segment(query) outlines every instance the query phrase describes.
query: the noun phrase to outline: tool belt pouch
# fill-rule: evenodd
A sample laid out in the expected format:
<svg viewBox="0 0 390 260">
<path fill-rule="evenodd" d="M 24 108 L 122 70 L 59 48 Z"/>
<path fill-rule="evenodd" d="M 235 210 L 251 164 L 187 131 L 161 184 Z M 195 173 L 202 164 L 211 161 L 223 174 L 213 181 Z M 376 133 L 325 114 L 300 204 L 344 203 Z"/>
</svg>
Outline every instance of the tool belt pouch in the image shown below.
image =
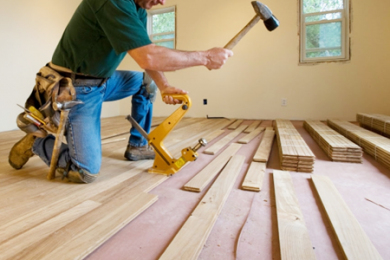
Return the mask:
<svg viewBox="0 0 390 260">
<path fill-rule="evenodd" d="M 22 130 L 28 133 L 32 133 L 39 137 L 44 137 L 50 132 L 55 133 L 57 132 L 60 119 L 60 115 L 61 111 L 57 108 L 57 104 L 76 100 L 76 93 L 71 79 L 67 77 L 64 77 L 47 65 L 46 64 L 36 75 L 36 83 L 31 94 L 25 103 L 25 107 L 28 109 L 32 106 L 38 109 L 44 117 L 45 125 L 38 126 L 25 119 L 24 113 L 19 115 L 17 121 L 18 127 Z"/>
</svg>

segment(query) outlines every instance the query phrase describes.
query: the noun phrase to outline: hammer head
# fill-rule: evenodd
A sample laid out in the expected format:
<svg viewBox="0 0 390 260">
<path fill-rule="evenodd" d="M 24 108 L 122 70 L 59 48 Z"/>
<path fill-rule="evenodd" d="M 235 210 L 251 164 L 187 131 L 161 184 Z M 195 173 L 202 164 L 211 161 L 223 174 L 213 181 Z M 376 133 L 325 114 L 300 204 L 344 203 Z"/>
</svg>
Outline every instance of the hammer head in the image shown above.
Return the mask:
<svg viewBox="0 0 390 260">
<path fill-rule="evenodd" d="M 257 15 L 259 15 L 262 20 L 263 20 L 266 27 L 269 31 L 273 31 L 275 29 L 279 26 L 279 22 L 277 18 L 273 15 L 270 9 L 265 5 L 257 1 L 251 1 L 252 5 Z"/>
</svg>

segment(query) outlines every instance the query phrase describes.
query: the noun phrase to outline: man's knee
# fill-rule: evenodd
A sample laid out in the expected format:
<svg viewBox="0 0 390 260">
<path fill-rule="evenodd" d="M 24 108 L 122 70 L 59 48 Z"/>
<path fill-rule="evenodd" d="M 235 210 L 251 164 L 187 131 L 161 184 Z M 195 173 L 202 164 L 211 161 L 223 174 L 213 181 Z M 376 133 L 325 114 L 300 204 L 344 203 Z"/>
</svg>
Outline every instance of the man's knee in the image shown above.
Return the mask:
<svg viewBox="0 0 390 260">
<path fill-rule="evenodd" d="M 157 94 L 157 86 L 151 77 L 145 72 L 144 75 L 143 84 L 145 87 L 147 95 L 147 97 L 152 103 L 155 101 Z"/>
</svg>

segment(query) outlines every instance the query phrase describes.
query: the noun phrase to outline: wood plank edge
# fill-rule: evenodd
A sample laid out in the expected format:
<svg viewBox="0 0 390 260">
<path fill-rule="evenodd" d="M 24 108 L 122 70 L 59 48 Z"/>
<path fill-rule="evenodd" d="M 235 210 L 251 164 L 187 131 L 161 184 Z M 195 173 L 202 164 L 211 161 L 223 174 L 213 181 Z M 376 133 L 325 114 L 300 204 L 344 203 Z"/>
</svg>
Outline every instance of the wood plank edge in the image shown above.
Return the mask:
<svg viewBox="0 0 390 260">
<path fill-rule="evenodd" d="M 259 192 L 262 190 L 260 188 L 256 187 L 245 186 L 241 186 L 242 189 L 245 190 L 250 191 Z"/>
<path fill-rule="evenodd" d="M 188 186 L 183 186 L 183 189 L 187 191 L 197 192 L 200 193 L 201 191 L 201 189 Z"/>
</svg>

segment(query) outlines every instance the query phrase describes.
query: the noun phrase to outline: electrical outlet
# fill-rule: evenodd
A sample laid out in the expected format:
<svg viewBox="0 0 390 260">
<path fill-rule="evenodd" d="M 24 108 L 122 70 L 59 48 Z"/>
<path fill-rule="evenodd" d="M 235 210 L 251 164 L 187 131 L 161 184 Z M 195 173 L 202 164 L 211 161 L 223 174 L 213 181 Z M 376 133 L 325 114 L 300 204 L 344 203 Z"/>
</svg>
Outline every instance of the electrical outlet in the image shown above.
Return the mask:
<svg viewBox="0 0 390 260">
<path fill-rule="evenodd" d="M 286 98 L 282 98 L 281 105 L 282 106 L 287 106 L 287 99 Z"/>
<path fill-rule="evenodd" d="M 207 105 L 207 99 L 203 99 L 203 104 L 206 105 Z"/>
</svg>

